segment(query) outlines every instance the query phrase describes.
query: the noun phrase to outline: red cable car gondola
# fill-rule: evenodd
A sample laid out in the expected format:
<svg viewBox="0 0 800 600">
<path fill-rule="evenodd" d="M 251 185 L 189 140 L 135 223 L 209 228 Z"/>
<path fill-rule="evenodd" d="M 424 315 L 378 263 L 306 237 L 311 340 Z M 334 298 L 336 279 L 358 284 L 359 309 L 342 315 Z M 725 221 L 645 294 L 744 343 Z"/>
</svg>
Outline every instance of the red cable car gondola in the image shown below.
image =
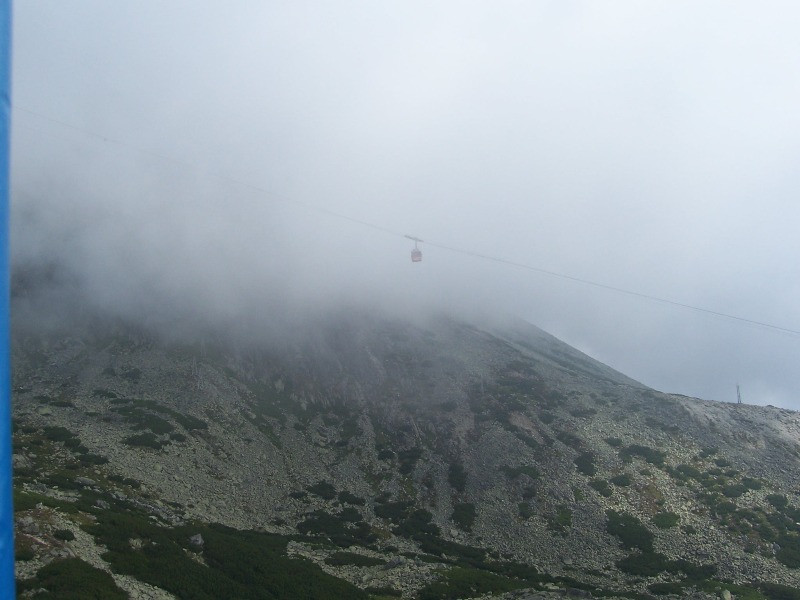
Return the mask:
<svg viewBox="0 0 800 600">
<path fill-rule="evenodd" d="M 423 241 L 418 238 L 411 236 L 406 235 L 405 237 L 414 241 L 415 242 L 415 246 L 411 253 L 411 258 L 412 262 L 422 262 L 422 252 L 418 249 L 417 244 Z"/>
</svg>

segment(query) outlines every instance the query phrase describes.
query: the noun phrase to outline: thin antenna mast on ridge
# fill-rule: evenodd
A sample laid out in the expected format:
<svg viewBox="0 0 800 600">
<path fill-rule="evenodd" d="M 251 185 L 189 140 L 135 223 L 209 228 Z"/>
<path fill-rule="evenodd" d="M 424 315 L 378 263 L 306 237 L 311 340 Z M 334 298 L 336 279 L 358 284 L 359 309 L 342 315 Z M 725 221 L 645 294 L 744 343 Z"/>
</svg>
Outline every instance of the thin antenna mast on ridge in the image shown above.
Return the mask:
<svg viewBox="0 0 800 600">
<path fill-rule="evenodd" d="M 737 383 L 736 387 L 737 391 L 737 404 L 742 404 L 742 400 L 741 396 L 740 387 L 738 383 Z"/>
</svg>

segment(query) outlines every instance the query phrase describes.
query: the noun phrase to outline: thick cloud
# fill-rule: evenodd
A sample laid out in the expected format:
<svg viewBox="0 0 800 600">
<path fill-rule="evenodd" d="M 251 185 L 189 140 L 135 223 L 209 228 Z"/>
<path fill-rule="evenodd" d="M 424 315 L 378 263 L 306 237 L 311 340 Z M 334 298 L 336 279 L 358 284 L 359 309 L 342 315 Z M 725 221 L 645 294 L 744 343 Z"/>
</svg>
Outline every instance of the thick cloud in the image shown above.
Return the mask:
<svg viewBox="0 0 800 600">
<path fill-rule="evenodd" d="M 406 311 L 513 311 L 637 379 L 664 390 L 733 401 L 738 380 L 746 401 L 800 407 L 799 338 L 530 272 L 423 244 L 424 263 L 411 265 L 405 232 L 436 243 L 800 330 L 798 257 L 800 106 L 800 8 L 789 2 L 473 2 L 242 2 L 224 6 L 208 2 L 69 3 L 39 0 L 16 5 L 14 41 L 13 244 L 17 264 L 43 260 L 64 264 L 93 302 L 123 314 L 171 321 L 177 313 L 225 323 L 259 312 L 276 317 L 355 302 Z M 333 216 L 324 211 L 352 217 L 376 228 Z"/>
</svg>

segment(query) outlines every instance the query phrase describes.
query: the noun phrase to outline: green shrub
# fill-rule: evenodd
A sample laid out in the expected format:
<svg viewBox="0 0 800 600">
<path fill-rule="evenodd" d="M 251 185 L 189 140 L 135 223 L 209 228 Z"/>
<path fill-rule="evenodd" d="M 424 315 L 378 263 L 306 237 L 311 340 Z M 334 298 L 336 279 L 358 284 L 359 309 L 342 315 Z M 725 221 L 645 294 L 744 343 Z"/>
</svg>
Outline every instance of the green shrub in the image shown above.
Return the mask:
<svg viewBox="0 0 800 600">
<path fill-rule="evenodd" d="M 676 582 L 662 582 L 660 583 L 655 583 L 647 586 L 649 591 L 656 595 L 683 595 L 684 589 L 684 585 Z"/>
<path fill-rule="evenodd" d="M 336 489 L 331 483 L 324 481 L 320 481 L 306 488 L 309 492 L 325 500 L 332 500 L 337 496 Z"/>
<path fill-rule="evenodd" d="M 151 448 L 157 450 L 161 450 L 161 448 L 170 442 L 167 442 L 158 440 L 154 434 L 150 432 L 145 432 L 145 433 L 133 435 L 128 437 L 123 440 L 124 443 L 130 446 Z"/>
<path fill-rule="evenodd" d="M 564 528 L 572 526 L 572 511 L 567 507 L 562 505 L 558 507 L 558 510 L 555 521 L 558 526 Z"/>
<path fill-rule="evenodd" d="M 676 513 L 670 512 L 660 512 L 653 516 L 652 519 L 653 524 L 660 529 L 667 529 L 676 526 L 680 519 Z"/>
<path fill-rule="evenodd" d="M 456 567 L 446 573 L 443 580 L 429 584 L 420 591 L 418 598 L 422 600 L 452 600 L 508 592 L 525 586 L 524 582 L 481 570 L 468 568 Z"/>
<path fill-rule="evenodd" d="M 690 465 L 684 464 L 679 464 L 675 469 L 678 475 L 684 478 L 692 478 L 697 480 L 701 479 L 701 472 L 696 468 Z"/>
<path fill-rule="evenodd" d="M 67 529 L 60 529 L 53 532 L 53 536 L 57 539 L 65 541 L 71 541 L 75 539 L 75 535 L 71 530 Z"/>
<path fill-rule="evenodd" d="M 666 456 L 664 452 L 645 446 L 636 444 L 632 444 L 620 451 L 620 456 L 624 461 L 629 462 L 633 457 L 637 457 L 641 458 L 647 462 L 656 466 L 662 466 Z"/>
<path fill-rule="evenodd" d="M 522 475 L 526 475 L 532 479 L 538 479 L 540 476 L 540 472 L 536 467 L 529 465 L 523 465 L 512 468 L 507 466 L 502 469 L 505 474 L 510 478 L 514 479 Z"/>
<path fill-rule="evenodd" d="M 465 470 L 463 464 L 455 462 L 450 464 L 448 472 L 448 481 L 453 488 L 457 491 L 462 492 L 465 490 L 466 480 L 467 475 Z"/>
<path fill-rule="evenodd" d="M 766 582 L 760 582 L 758 585 L 759 588 L 769 600 L 800 600 L 800 590 L 781 584 Z"/>
<path fill-rule="evenodd" d="M 590 481 L 589 485 L 597 491 L 601 496 L 605 497 L 609 497 L 613 495 L 613 490 L 605 480 L 599 479 L 594 479 Z"/>
<path fill-rule="evenodd" d="M 410 449 L 401 451 L 398 453 L 399 471 L 401 474 L 408 475 L 413 471 L 418 461 L 422 455 L 422 449 L 418 447 L 415 447 Z"/>
<path fill-rule="evenodd" d="M 617 486 L 624 487 L 628 487 L 632 483 L 632 479 L 629 474 L 623 473 L 610 478 L 609 481 L 613 484 Z"/>
<path fill-rule="evenodd" d="M 518 505 L 518 510 L 520 517 L 524 520 L 528 519 L 535 514 L 531 506 L 526 502 L 520 502 Z"/>
<path fill-rule="evenodd" d="M 731 484 L 724 487 L 722 491 L 724 496 L 731 498 L 738 498 L 749 490 L 746 486 L 736 483 L 738 484 Z"/>
<path fill-rule="evenodd" d="M 365 499 L 360 497 L 353 494 L 348 491 L 341 491 L 338 496 L 338 500 L 343 503 L 351 504 L 355 505 L 364 506 L 366 503 Z"/>
<path fill-rule="evenodd" d="M 460 503 L 454 505 L 454 509 L 450 519 L 460 528 L 466 531 L 471 531 L 476 517 L 476 509 L 474 503 Z"/>
<path fill-rule="evenodd" d="M 788 500 L 786 496 L 781 494 L 771 494 L 766 496 L 767 501 L 776 509 L 782 512 L 788 505 Z"/>
<path fill-rule="evenodd" d="M 77 558 L 69 558 L 51 562 L 40 569 L 34 578 L 20 582 L 18 588 L 19 593 L 40 588 L 45 588 L 49 594 L 37 594 L 36 598 L 46 598 L 72 600 L 86 599 L 91 600 L 126 600 L 129 595 L 118 588 L 111 575 Z"/>
<path fill-rule="evenodd" d="M 621 571 L 630 575 L 641 576 L 654 576 L 666 570 L 667 570 L 668 560 L 664 555 L 650 551 L 631 554 L 621 560 L 617 561 L 616 565 Z"/>
<path fill-rule="evenodd" d="M 587 476 L 592 476 L 596 474 L 596 468 L 594 464 L 594 455 L 590 452 L 585 452 L 576 457 L 573 461 L 579 472 Z"/>
<path fill-rule="evenodd" d="M 653 549 L 653 534 L 643 525 L 639 519 L 632 515 L 611 510 L 606 510 L 607 518 L 606 530 L 609 534 L 614 535 L 619 538 L 623 548 L 628 549 L 638 548 L 645 553 L 650 553 Z"/>
</svg>

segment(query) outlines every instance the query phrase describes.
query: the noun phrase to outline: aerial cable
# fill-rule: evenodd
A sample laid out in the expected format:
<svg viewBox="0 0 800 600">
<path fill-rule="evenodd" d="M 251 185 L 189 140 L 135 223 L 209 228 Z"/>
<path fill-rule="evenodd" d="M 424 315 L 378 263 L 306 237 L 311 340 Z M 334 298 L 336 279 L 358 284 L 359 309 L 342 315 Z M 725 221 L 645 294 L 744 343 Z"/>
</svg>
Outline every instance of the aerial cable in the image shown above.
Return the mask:
<svg viewBox="0 0 800 600">
<path fill-rule="evenodd" d="M 216 172 L 202 168 L 190 162 L 142 148 L 124 141 L 108 137 L 22 107 L 14 105 L 14 109 L 73 130 L 88 136 L 144 154 L 207 173 L 220 179 L 263 194 L 274 201 L 303 208 L 310 211 L 353 223 L 397 237 L 407 238 L 415 241 L 415 250 L 418 254 L 416 242 L 423 242 L 414 236 L 408 235 L 383 226 L 320 206 L 284 196 L 251 183 L 246 182 L 221 172 Z M 799 330 L 735 315 L 599 282 L 594 281 L 499 257 L 428 241 L 428 246 L 467 256 L 505 265 L 602 289 L 638 298 L 769 329 L 773 331 L 795 335 L 800 335 Z M 418 258 L 411 258 L 415 262 L 421 261 L 421 253 Z"/>
</svg>

